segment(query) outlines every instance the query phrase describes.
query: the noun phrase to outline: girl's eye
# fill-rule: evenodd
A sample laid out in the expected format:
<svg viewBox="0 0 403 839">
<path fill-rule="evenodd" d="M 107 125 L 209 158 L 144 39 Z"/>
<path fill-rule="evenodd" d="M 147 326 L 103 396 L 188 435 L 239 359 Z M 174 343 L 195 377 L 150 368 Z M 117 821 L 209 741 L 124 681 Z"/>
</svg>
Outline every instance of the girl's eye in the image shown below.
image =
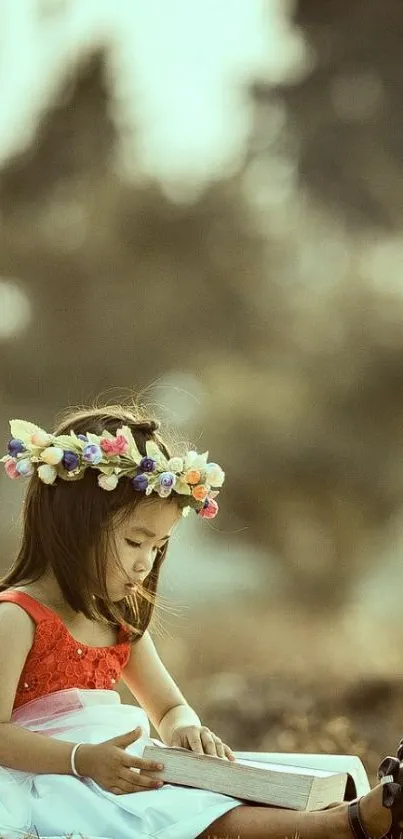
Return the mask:
<svg viewBox="0 0 403 839">
<path fill-rule="evenodd" d="M 124 540 L 132 547 L 135 548 L 140 548 L 141 546 L 141 544 L 133 541 L 129 539 Z M 155 553 L 160 553 L 158 552 L 162 551 L 165 546 L 165 545 L 153 549 Z"/>
</svg>

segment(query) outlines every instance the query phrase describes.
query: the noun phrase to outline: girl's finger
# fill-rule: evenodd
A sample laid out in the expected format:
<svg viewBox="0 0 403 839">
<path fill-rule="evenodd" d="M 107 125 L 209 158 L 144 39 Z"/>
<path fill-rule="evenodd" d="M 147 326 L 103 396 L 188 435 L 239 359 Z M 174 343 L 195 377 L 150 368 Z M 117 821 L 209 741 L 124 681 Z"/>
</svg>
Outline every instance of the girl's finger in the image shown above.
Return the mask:
<svg viewBox="0 0 403 839">
<path fill-rule="evenodd" d="M 111 788 L 111 791 L 116 794 L 125 794 L 133 792 L 137 790 L 133 787 L 133 784 L 128 782 L 123 779 L 119 778 L 118 782 L 115 786 Z"/>
<path fill-rule="evenodd" d="M 224 751 L 224 745 L 220 739 L 216 739 L 218 740 L 215 740 L 215 745 L 218 757 L 226 759 L 225 749 Z"/>
<path fill-rule="evenodd" d="M 147 789 L 148 788 L 159 788 L 161 784 L 160 780 L 141 773 L 133 773 L 131 769 L 122 768 L 119 775 L 119 780 L 131 784 L 131 790 L 136 787 Z"/>
<path fill-rule="evenodd" d="M 194 732 L 194 733 L 187 735 L 188 744 L 190 749 L 198 754 L 203 754 L 204 752 L 203 744 L 202 743 L 199 732 Z"/>
<path fill-rule="evenodd" d="M 146 760 L 140 757 L 133 756 L 126 752 L 122 760 L 122 765 L 126 767 L 132 767 L 143 771 L 150 770 L 152 771 L 160 769 L 159 762 L 152 760 Z"/>
<path fill-rule="evenodd" d="M 204 753 L 212 756 L 216 756 L 217 752 L 216 748 L 217 744 L 215 737 L 210 731 L 201 731 L 201 737 L 204 749 Z"/>
<path fill-rule="evenodd" d="M 234 754 L 228 745 L 224 744 L 223 743 L 224 747 L 225 753 L 228 759 L 233 760 L 231 761 L 236 761 L 236 758 Z"/>
</svg>

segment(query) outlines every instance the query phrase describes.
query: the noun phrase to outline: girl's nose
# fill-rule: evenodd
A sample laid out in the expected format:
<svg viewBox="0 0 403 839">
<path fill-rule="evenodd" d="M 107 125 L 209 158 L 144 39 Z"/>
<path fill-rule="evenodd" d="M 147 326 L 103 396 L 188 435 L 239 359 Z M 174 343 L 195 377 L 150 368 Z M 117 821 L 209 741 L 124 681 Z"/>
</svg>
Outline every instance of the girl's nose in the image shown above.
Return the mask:
<svg viewBox="0 0 403 839">
<path fill-rule="evenodd" d="M 152 569 L 154 560 L 153 555 L 149 557 L 143 557 L 133 569 L 135 573 L 141 574 L 148 575 Z"/>
</svg>

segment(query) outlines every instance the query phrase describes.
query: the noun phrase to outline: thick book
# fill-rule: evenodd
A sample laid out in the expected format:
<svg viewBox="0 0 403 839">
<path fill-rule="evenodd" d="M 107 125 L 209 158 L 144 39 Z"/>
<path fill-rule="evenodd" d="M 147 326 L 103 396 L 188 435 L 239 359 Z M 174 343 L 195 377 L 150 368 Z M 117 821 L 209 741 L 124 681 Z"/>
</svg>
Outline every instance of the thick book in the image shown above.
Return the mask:
<svg viewBox="0 0 403 839">
<path fill-rule="evenodd" d="M 350 800 L 368 791 L 369 786 L 365 771 L 359 759 L 352 756 L 273 755 L 277 760 L 268 759 L 267 753 L 254 759 L 236 757 L 236 762 L 204 754 L 200 755 L 185 748 L 156 745 L 145 746 L 142 757 L 146 760 L 162 761 L 164 770 L 147 770 L 147 774 L 163 780 L 168 783 L 200 788 L 224 794 L 247 801 L 295 810 L 317 810 L 339 801 Z M 324 768 L 323 757 L 345 758 L 345 765 L 342 760 L 335 769 Z M 322 761 L 322 766 L 313 766 L 309 758 L 316 758 Z M 282 760 L 283 757 L 294 757 L 294 765 Z M 298 765 L 305 760 L 310 766 Z"/>
</svg>

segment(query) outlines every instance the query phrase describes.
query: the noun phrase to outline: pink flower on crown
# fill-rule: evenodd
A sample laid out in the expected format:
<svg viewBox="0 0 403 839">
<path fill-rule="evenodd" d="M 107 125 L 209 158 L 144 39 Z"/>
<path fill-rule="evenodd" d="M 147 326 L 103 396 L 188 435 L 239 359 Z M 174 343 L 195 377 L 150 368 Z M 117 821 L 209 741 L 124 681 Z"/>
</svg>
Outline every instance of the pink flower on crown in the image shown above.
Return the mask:
<svg viewBox="0 0 403 839">
<path fill-rule="evenodd" d="M 112 456 L 121 454 L 126 452 L 128 448 L 128 442 L 126 438 L 122 435 L 117 435 L 115 439 L 111 440 L 103 438 L 100 443 L 100 447 L 104 453 Z"/>
<path fill-rule="evenodd" d="M 10 457 L 4 462 L 5 471 L 8 477 L 12 479 L 16 479 L 20 477 L 20 474 L 17 469 L 17 462 L 14 458 Z"/>
<path fill-rule="evenodd" d="M 218 511 L 218 504 L 214 499 L 208 498 L 205 503 L 202 509 L 199 511 L 198 516 L 202 518 L 213 518 L 217 515 Z"/>
</svg>

